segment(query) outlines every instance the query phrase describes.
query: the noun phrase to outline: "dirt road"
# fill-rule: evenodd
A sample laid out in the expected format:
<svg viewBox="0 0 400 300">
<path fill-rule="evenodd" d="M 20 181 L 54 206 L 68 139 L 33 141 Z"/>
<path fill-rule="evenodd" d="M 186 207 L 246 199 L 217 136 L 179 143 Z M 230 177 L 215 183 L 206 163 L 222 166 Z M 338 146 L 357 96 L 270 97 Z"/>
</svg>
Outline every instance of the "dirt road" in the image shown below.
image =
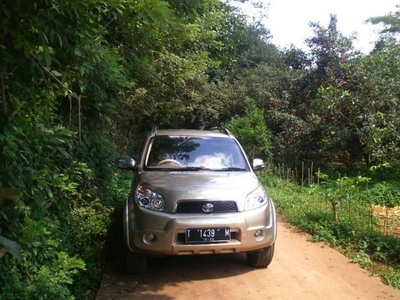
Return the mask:
<svg viewBox="0 0 400 300">
<path fill-rule="evenodd" d="M 143 299 L 166 300 L 170 299 L 221 300 L 239 299 L 254 300 L 258 299 L 299 300 L 320 300 L 324 299 L 335 300 L 369 299 L 373 300 L 382 299 L 400 300 L 400 292 L 382 283 L 379 278 L 372 277 L 357 265 L 350 263 L 348 259 L 332 249 L 321 244 L 308 242 L 306 236 L 287 228 L 284 224 L 280 223 L 278 229 L 278 237 L 274 259 L 268 269 L 254 269 L 247 267 L 245 255 L 239 254 L 234 255 L 169 257 L 149 259 L 148 270 L 145 275 L 135 276 L 124 275 L 120 268 L 114 268 L 105 275 L 96 300 L 120 300 Z"/>
</svg>

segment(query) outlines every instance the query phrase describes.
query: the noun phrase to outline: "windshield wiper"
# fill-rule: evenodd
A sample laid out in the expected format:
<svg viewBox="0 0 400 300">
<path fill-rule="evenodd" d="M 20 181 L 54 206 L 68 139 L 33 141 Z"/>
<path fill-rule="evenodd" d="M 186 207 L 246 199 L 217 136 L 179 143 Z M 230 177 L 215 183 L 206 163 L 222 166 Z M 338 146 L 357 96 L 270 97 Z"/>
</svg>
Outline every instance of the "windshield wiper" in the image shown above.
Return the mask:
<svg viewBox="0 0 400 300">
<path fill-rule="evenodd" d="M 149 170 L 160 171 L 192 171 L 209 170 L 215 170 L 213 169 L 212 169 L 204 167 L 199 167 L 195 166 L 193 167 L 187 166 L 183 166 L 181 167 L 160 167 L 148 168 Z"/>
<path fill-rule="evenodd" d="M 208 170 L 214 170 L 209 168 L 203 167 L 199 166 L 201 167 L 183 167 L 178 170 L 187 171 L 193 171 Z"/>
<path fill-rule="evenodd" d="M 218 172 L 225 171 L 246 171 L 246 169 L 244 168 L 236 167 L 216 168 L 210 168 L 198 166 L 192 166 L 194 167 L 189 166 L 185 167 L 185 166 L 181 167 L 162 167 L 148 168 L 148 170 L 161 171 L 204 171 L 202 170 L 210 171 L 214 171 Z"/>
<path fill-rule="evenodd" d="M 237 167 L 225 167 L 227 168 L 215 169 L 215 171 L 246 171 L 246 169 L 245 168 Z"/>
<path fill-rule="evenodd" d="M 216 172 L 223 171 L 247 171 L 243 168 L 237 167 L 216 168 L 211 168 L 203 167 L 199 166 L 201 167 L 185 167 L 177 169 L 177 170 L 182 171 L 199 171 L 203 170 L 212 171 L 218 171 Z"/>
</svg>

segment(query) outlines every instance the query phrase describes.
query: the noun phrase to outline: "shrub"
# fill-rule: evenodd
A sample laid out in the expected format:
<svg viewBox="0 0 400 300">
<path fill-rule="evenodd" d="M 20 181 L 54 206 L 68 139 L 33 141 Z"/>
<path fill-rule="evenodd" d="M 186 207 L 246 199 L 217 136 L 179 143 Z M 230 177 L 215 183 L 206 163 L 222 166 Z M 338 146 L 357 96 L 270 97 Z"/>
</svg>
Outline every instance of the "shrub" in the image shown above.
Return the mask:
<svg viewBox="0 0 400 300">
<path fill-rule="evenodd" d="M 254 100 L 250 98 L 246 98 L 245 106 L 245 116 L 241 117 L 238 116 L 231 119 L 227 125 L 228 127 L 240 142 L 243 146 L 247 154 L 252 158 L 261 158 L 269 160 L 271 159 L 272 137 L 272 133 L 265 124 L 264 115 L 264 110 L 257 108 Z"/>
</svg>

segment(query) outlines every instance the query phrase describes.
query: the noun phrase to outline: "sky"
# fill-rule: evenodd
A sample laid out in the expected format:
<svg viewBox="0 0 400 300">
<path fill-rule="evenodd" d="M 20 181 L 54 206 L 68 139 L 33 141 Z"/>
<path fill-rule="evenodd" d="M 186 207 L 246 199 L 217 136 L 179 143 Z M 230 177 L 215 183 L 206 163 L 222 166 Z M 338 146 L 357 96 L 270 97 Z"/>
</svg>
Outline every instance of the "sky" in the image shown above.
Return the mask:
<svg viewBox="0 0 400 300">
<path fill-rule="evenodd" d="M 374 43 L 377 39 L 377 31 L 383 27 L 379 25 L 365 24 L 365 20 L 371 17 L 382 16 L 397 10 L 395 5 L 400 4 L 400 0 L 257 0 L 270 5 L 262 12 L 267 15 L 262 20 L 264 25 L 270 30 L 273 37 L 271 42 L 281 48 L 290 47 L 291 44 L 300 48 L 307 49 L 304 42 L 306 38 L 312 36 L 313 32 L 309 26 L 309 21 L 318 22 L 324 27 L 328 26 L 330 19 L 330 14 L 336 14 L 338 20 L 337 25 L 338 29 L 346 36 L 350 36 L 352 33 L 357 32 L 358 40 L 354 42 L 355 48 L 367 54 L 373 47 Z M 247 12 L 258 15 L 257 12 L 250 8 L 249 3 L 240 6 Z"/>
</svg>

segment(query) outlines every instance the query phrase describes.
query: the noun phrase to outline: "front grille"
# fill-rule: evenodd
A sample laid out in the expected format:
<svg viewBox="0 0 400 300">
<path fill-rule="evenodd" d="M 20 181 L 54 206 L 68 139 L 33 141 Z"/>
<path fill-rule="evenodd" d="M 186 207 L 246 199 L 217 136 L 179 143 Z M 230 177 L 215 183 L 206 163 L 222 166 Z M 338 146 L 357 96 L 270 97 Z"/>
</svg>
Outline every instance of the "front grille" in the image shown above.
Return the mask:
<svg viewBox="0 0 400 300">
<path fill-rule="evenodd" d="M 203 205 L 206 204 L 211 204 L 213 205 L 213 209 L 212 213 L 221 213 L 238 212 L 238 210 L 237 205 L 235 201 L 181 201 L 183 202 L 178 202 L 176 209 L 176 213 L 189 213 L 187 214 L 193 213 L 191 214 L 200 213 L 205 213 L 203 210 Z"/>
</svg>

